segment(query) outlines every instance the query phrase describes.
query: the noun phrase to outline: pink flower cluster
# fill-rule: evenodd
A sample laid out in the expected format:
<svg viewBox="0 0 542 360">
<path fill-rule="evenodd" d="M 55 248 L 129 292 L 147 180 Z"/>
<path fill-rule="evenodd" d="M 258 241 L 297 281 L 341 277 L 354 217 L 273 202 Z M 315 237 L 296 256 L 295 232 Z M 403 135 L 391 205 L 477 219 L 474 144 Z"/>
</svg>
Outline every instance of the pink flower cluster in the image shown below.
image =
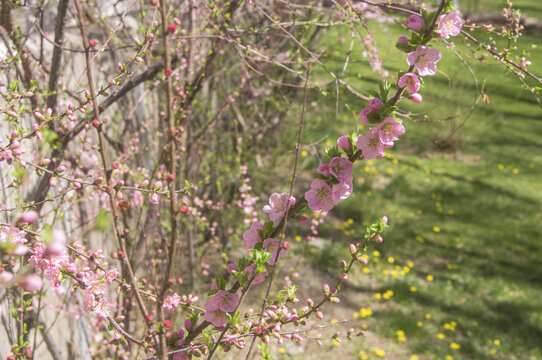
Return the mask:
<svg viewBox="0 0 542 360">
<path fill-rule="evenodd" d="M 430 48 L 425 45 L 420 45 L 413 51 L 408 53 L 406 60 L 408 65 L 415 68 L 419 76 L 435 75 L 437 71 L 437 64 L 441 59 L 441 54 L 439 50 Z M 456 36 L 460 34 L 463 23 L 461 16 L 458 11 L 452 11 L 440 16 L 438 22 L 438 32 L 441 38 L 447 39 L 451 36 Z M 416 74 L 412 72 L 408 72 L 399 78 L 398 85 L 401 88 L 406 88 L 409 94 L 410 99 L 416 103 L 420 103 L 422 98 L 418 91 L 420 87 L 420 81 Z M 412 15 L 406 22 L 407 26 L 414 31 L 421 31 L 424 27 L 424 23 L 422 18 L 417 15 Z M 397 42 L 399 44 L 410 46 L 408 39 L 402 35 Z"/>
<path fill-rule="evenodd" d="M 0 243 L 8 243 L 15 248 L 9 252 L 16 256 L 23 256 L 29 251 L 28 247 L 23 244 L 27 243 L 27 239 L 25 237 L 25 232 L 21 230 L 16 227 L 4 226 L 0 232 Z"/>
<path fill-rule="evenodd" d="M 84 284 L 86 292 L 84 297 L 83 304 L 85 311 L 92 311 L 96 313 L 99 318 L 106 318 L 110 313 L 115 311 L 116 307 L 114 300 L 105 296 L 107 288 L 107 284 L 111 284 L 116 278 L 118 274 L 118 269 L 113 269 L 106 272 L 100 270 L 95 272 L 88 268 L 86 268 L 77 273 L 77 277 L 81 278 L 81 282 Z"/>
<path fill-rule="evenodd" d="M 66 238 L 64 232 L 57 230 L 53 230 L 53 234 L 51 242 L 47 245 L 42 242 L 36 242 L 33 248 L 34 253 L 29 259 L 29 263 L 38 269 L 40 269 L 51 282 L 54 287 L 59 287 L 63 278 L 63 272 L 66 271 L 72 273 L 76 272 L 78 268 L 77 264 L 70 262 L 65 246 Z"/>
<path fill-rule="evenodd" d="M 437 71 L 437 64 L 441 58 L 440 50 L 432 49 L 425 45 L 420 45 L 415 50 L 408 53 L 406 59 L 408 65 L 415 69 L 416 73 L 412 72 L 408 72 L 399 77 L 398 82 L 398 87 L 406 90 L 411 100 L 417 103 L 422 102 L 422 97 L 418 92 L 421 86 L 421 82 L 418 76 L 434 75 Z M 405 132 L 404 126 L 398 121 L 390 117 L 386 117 L 380 123 L 369 130 L 366 135 L 359 136 L 356 144 L 357 148 L 361 150 L 364 158 L 369 159 L 385 156 L 384 149 L 393 146 L 398 137 Z M 462 21 L 458 12 L 454 11 L 440 17 L 438 22 L 440 37 L 445 38 L 457 35 L 461 32 Z M 369 103 L 369 107 L 363 109 L 360 114 L 362 125 L 371 125 L 369 118 L 371 112 L 379 113 L 384 105 L 380 98 L 372 98 Z M 407 26 L 414 31 L 418 32 L 424 29 L 425 25 L 423 20 L 420 16 L 412 15 L 406 22 Z M 404 50 L 404 46 L 409 47 L 410 43 L 406 37 L 402 36 L 397 42 Z"/>
<path fill-rule="evenodd" d="M 318 178 L 313 180 L 311 184 L 311 189 L 304 194 L 310 209 L 315 210 L 329 211 L 340 201 L 349 197 L 353 188 L 353 175 L 352 177 L 353 165 L 347 158 L 339 157 L 334 157 L 329 163 L 320 165 L 317 169 L 317 173 L 325 177 L 325 180 Z"/>
</svg>

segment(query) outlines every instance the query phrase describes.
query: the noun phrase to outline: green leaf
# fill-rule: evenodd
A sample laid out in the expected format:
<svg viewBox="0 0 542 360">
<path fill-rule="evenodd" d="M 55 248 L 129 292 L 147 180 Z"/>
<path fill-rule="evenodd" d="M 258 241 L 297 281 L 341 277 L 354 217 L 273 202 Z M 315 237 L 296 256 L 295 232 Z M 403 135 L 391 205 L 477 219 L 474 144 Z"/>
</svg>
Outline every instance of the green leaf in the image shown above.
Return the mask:
<svg viewBox="0 0 542 360">
<path fill-rule="evenodd" d="M 272 221 L 268 221 L 264 223 L 262 233 L 262 239 L 266 239 L 267 238 L 274 232 L 275 228 Z"/>
<path fill-rule="evenodd" d="M 13 177 L 15 177 L 19 181 L 23 179 L 26 173 L 26 169 L 21 167 L 16 163 L 14 163 L 14 167 L 15 169 L 12 173 Z"/>
<path fill-rule="evenodd" d="M 214 345 L 214 341 L 212 339 L 211 335 L 209 334 L 204 330 L 203 329 L 202 334 L 204 339 L 204 343 L 205 343 L 207 347 L 212 349 Z"/>
<path fill-rule="evenodd" d="M 378 112 L 372 111 L 367 114 L 367 118 L 371 124 L 376 124 L 380 122 L 380 115 Z"/>
<path fill-rule="evenodd" d="M 95 230 L 104 231 L 109 229 L 109 227 L 108 212 L 102 209 L 103 210 L 100 210 L 98 215 L 94 223 L 94 228 Z"/>
<path fill-rule="evenodd" d="M 458 11 L 458 8 L 456 2 L 453 0 L 452 0 L 448 2 L 448 3 L 445 7 L 443 11 L 444 14 L 453 11 Z"/>
<path fill-rule="evenodd" d="M 336 157 L 340 157 L 341 155 L 341 150 L 337 147 L 339 146 L 335 145 L 325 150 L 326 155 L 328 156 L 330 160 Z"/>
<path fill-rule="evenodd" d="M 375 98 L 379 98 L 380 94 L 377 92 L 373 90 L 368 90 L 367 93 L 371 96 Z"/>
<path fill-rule="evenodd" d="M 400 43 L 396 43 L 396 48 L 405 52 L 411 52 L 411 46 L 406 44 Z"/>
</svg>

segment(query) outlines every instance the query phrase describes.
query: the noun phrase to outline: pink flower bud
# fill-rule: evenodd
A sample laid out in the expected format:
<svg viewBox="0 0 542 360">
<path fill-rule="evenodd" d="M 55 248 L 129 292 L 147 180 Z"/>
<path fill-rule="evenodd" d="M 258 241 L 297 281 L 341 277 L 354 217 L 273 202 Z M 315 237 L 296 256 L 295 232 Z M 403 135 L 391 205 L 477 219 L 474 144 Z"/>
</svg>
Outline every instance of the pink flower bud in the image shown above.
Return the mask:
<svg viewBox="0 0 542 360">
<path fill-rule="evenodd" d="M 372 111 L 379 111 L 383 104 L 382 100 L 378 98 L 372 98 L 369 102 L 369 107 L 371 110 Z"/>
<path fill-rule="evenodd" d="M 10 282 L 13 278 L 14 277 L 12 273 L 8 271 L 4 271 L 0 273 L 0 284 L 6 283 Z"/>
<path fill-rule="evenodd" d="M 43 285 L 43 281 L 42 280 L 38 275 L 34 274 L 30 274 L 30 275 L 25 276 L 17 281 L 17 286 L 21 287 L 28 291 L 33 292 L 41 289 Z"/>
<path fill-rule="evenodd" d="M 383 223 L 386 224 L 388 223 L 388 217 L 386 216 L 384 216 L 381 218 Z"/>
<path fill-rule="evenodd" d="M 407 46 L 409 46 L 409 42 L 407 38 L 404 36 L 400 36 L 402 37 L 399 37 L 396 43 L 397 44 L 403 44 Z M 401 51 L 403 51 L 402 49 Z"/>
<path fill-rule="evenodd" d="M 26 223 L 29 224 L 30 224 L 38 220 L 39 216 L 39 215 L 36 211 L 32 210 L 31 210 L 24 212 L 21 216 L 21 221 Z"/>
<path fill-rule="evenodd" d="M 412 94 L 410 99 L 415 103 L 420 104 L 422 100 L 422 96 L 418 93 L 413 93 L 415 94 Z"/>
<path fill-rule="evenodd" d="M 406 20 L 406 25 L 411 29 L 415 31 L 418 31 L 422 29 L 424 25 L 424 21 L 423 20 L 420 16 L 416 15 L 412 15 L 409 19 Z"/>
<path fill-rule="evenodd" d="M 344 135 L 340 137 L 339 137 L 337 141 L 338 147 L 345 151 L 347 151 L 351 149 L 352 145 L 348 136 Z"/>
<path fill-rule="evenodd" d="M 57 256 L 62 255 L 65 253 L 65 249 L 64 245 L 60 242 L 56 241 L 52 241 L 47 248 L 47 254 L 51 256 Z"/>
<path fill-rule="evenodd" d="M 236 270 L 237 269 L 235 265 L 236 264 L 230 263 L 227 266 L 227 272 L 231 274 L 233 270 Z"/>
<path fill-rule="evenodd" d="M 27 254 L 29 250 L 27 246 L 22 245 L 18 245 L 16 249 L 13 251 L 13 255 L 18 256 L 23 256 Z"/>
</svg>

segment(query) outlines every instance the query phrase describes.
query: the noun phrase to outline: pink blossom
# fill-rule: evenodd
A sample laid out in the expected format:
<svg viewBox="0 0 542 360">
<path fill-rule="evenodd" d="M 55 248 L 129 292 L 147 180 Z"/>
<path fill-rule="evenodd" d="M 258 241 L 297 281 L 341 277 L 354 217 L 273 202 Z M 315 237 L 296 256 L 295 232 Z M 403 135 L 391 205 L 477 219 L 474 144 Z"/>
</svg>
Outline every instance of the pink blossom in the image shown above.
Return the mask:
<svg viewBox="0 0 542 360">
<path fill-rule="evenodd" d="M 440 51 L 436 49 L 431 49 L 424 45 L 418 47 L 412 52 L 407 55 L 407 62 L 410 66 L 414 65 L 416 68 L 420 76 L 433 75 L 435 74 L 437 70 L 436 63 L 440 61 L 441 57 Z"/>
<path fill-rule="evenodd" d="M 307 200 L 309 208 L 313 210 L 318 210 L 329 211 L 336 205 L 336 201 L 333 199 L 331 187 L 324 181 L 320 179 L 314 179 L 311 184 L 311 190 L 305 193 L 305 199 Z"/>
<path fill-rule="evenodd" d="M 264 250 L 272 255 L 272 257 L 266 262 L 270 265 L 274 265 L 276 261 L 277 255 L 277 251 L 280 244 L 281 243 L 279 239 L 267 238 L 269 239 L 264 240 L 263 245 Z M 279 259 L 284 255 L 286 254 L 286 250 L 282 247 L 278 253 L 278 257 Z"/>
<path fill-rule="evenodd" d="M 328 177 L 331 173 L 329 164 L 323 164 L 317 167 L 316 172 L 325 176 L 326 177 Z"/>
<path fill-rule="evenodd" d="M 419 31 L 423 28 L 424 24 L 424 22 L 422 18 L 420 16 L 416 15 L 411 15 L 406 21 L 406 25 L 411 29 L 415 31 Z"/>
<path fill-rule="evenodd" d="M 252 282 L 253 285 L 256 285 L 263 282 L 265 279 L 268 273 L 267 270 L 262 273 L 255 276 L 254 280 Z M 244 272 L 248 272 L 249 274 L 248 278 L 249 280 L 252 279 L 254 270 L 256 265 L 253 262 L 251 265 L 247 266 L 244 270 Z"/>
<path fill-rule="evenodd" d="M 369 108 L 373 111 L 379 111 L 383 104 L 383 102 L 378 98 L 371 98 L 369 102 Z"/>
<path fill-rule="evenodd" d="M 163 307 L 168 310 L 170 311 L 174 311 L 179 305 L 181 301 L 181 297 L 176 293 L 173 293 L 173 294 L 166 297 L 164 301 Z"/>
<path fill-rule="evenodd" d="M 274 192 L 269 199 L 269 205 L 265 205 L 263 208 L 263 211 L 270 214 L 269 216 L 271 221 L 276 221 L 280 219 L 284 216 L 286 212 L 289 207 L 295 205 L 295 198 L 285 193 L 279 194 Z"/>
<path fill-rule="evenodd" d="M 257 230 L 263 230 L 263 226 L 261 223 L 257 222 L 253 222 L 250 228 L 243 233 L 243 239 L 245 240 L 246 244 L 246 249 L 249 250 L 251 249 L 261 240 L 260 235 Z"/>
<path fill-rule="evenodd" d="M 415 103 L 419 103 L 417 104 L 421 103 L 422 99 L 422 97 L 419 93 L 415 93 L 411 95 L 410 100 L 414 102 Z"/>
<path fill-rule="evenodd" d="M 353 185 L 352 178 L 351 178 L 346 181 L 342 181 L 338 184 L 336 184 L 332 185 L 332 194 L 334 201 L 338 202 L 338 201 L 347 199 L 350 195 L 352 193 Z"/>
<path fill-rule="evenodd" d="M 110 284 L 117 278 L 118 274 L 118 270 L 115 268 L 114 268 L 110 270 L 105 274 L 105 279 L 108 284 Z"/>
<path fill-rule="evenodd" d="M 209 301 L 204 305 L 205 310 L 204 319 L 209 322 L 217 328 L 222 326 L 226 324 L 228 321 L 226 317 L 224 312 L 217 307 L 215 307 L 213 302 Z"/>
<path fill-rule="evenodd" d="M 88 292 L 87 292 L 84 298 L 83 302 L 83 306 L 85 310 L 85 311 L 89 312 L 93 310 L 95 302 L 95 297 L 92 293 Z"/>
<path fill-rule="evenodd" d="M 345 151 L 349 151 L 351 149 L 352 145 L 350 139 L 345 135 L 342 136 L 337 139 L 337 144 L 339 148 Z"/>
<path fill-rule="evenodd" d="M 362 152 L 364 159 L 372 159 L 378 157 L 384 157 L 384 150 L 385 144 L 380 141 L 379 132 L 379 127 L 374 127 L 368 131 L 367 135 L 363 135 L 359 136 L 356 145 Z"/>
<path fill-rule="evenodd" d="M 335 157 L 329 162 L 330 170 L 331 174 L 340 181 L 345 181 L 352 177 L 353 166 L 351 162 L 347 159 L 342 157 Z"/>
<path fill-rule="evenodd" d="M 238 303 L 239 297 L 236 293 L 232 293 L 222 290 L 218 290 L 211 300 L 215 302 L 218 309 L 225 312 L 231 312 L 235 311 L 237 303 Z"/>
<path fill-rule="evenodd" d="M 109 316 L 112 311 L 113 313 L 116 309 L 116 305 L 113 299 L 109 298 L 100 298 L 97 302 L 93 310 L 96 314 L 97 314 L 98 318 L 103 319 Z"/>
<path fill-rule="evenodd" d="M 101 281 L 99 276 L 94 272 L 89 270 L 84 273 L 82 277 L 82 281 L 86 286 L 87 291 L 95 295 L 99 296 L 105 294 L 107 288 L 105 284 Z"/>
<path fill-rule="evenodd" d="M 448 13 L 440 16 L 438 26 L 441 38 L 447 39 L 451 36 L 456 36 L 460 34 L 463 25 L 463 21 L 459 12 L 457 11 L 452 11 Z"/>
<path fill-rule="evenodd" d="M 387 117 L 378 125 L 379 133 L 379 137 L 381 142 L 387 145 L 393 145 L 394 141 L 398 140 L 398 136 L 405 133 L 405 129 L 403 125 L 399 122 L 391 117 Z"/>
<path fill-rule="evenodd" d="M 398 85 L 401 89 L 406 87 L 408 92 L 412 94 L 413 93 L 415 93 L 420 89 L 421 83 L 417 75 L 411 72 L 408 72 L 400 77 L 398 81 Z"/>
</svg>

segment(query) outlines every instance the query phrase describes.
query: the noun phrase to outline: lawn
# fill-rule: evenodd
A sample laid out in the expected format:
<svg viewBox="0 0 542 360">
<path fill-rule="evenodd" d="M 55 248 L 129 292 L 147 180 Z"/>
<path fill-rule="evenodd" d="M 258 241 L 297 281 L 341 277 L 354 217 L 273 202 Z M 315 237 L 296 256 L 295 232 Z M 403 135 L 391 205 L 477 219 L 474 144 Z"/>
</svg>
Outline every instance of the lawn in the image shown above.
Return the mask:
<svg viewBox="0 0 542 360">
<path fill-rule="evenodd" d="M 350 326 L 367 328 L 367 338 L 340 345 L 350 358 L 375 359 L 542 359 L 542 271 L 539 263 L 542 253 L 542 111 L 531 94 L 523 90 L 517 78 L 495 65 L 485 64 L 463 57 L 476 75 L 476 81 L 468 68 L 449 50 L 439 47 L 443 53 L 438 75 L 427 79 L 421 92 L 425 100 L 419 105 L 404 101 L 405 108 L 422 115 L 412 116 L 423 121 L 405 121 L 407 132 L 383 160 L 361 161 L 355 168 L 355 194 L 334 209 L 334 217 L 321 227 L 320 236 L 328 239 L 330 245 L 345 249 L 347 243 L 360 239 L 364 226 L 383 215 L 389 216 L 391 225 L 383 244 L 373 244 L 368 253 L 370 260 L 368 266 L 355 271 L 345 288 L 348 293 L 363 292 L 365 303 L 351 305 Z M 359 111 L 367 104 L 343 89 L 339 92 L 341 103 L 347 104 L 336 109 L 335 86 L 330 84 L 325 93 L 311 91 L 310 96 L 318 105 L 309 107 L 304 142 L 311 143 L 322 139 L 329 144 L 340 135 L 357 127 Z M 376 87 L 376 77 L 361 56 L 362 49 L 357 44 L 344 77 L 353 87 L 363 93 Z M 391 24 L 388 33 L 377 32 L 384 65 L 392 73 L 406 68 L 403 57 L 393 46 L 394 40 L 405 31 Z M 325 36 L 338 45 L 323 57 L 330 69 L 340 74 L 350 42 L 350 32 L 334 29 Z M 541 74 L 542 48 L 529 46 L 540 41 L 538 36 L 525 35 L 518 47 L 532 52 L 533 72 Z M 321 250 L 313 249 L 315 262 L 331 256 L 329 271 L 334 271 L 337 260 L 347 257 L 347 252 L 329 252 L 329 246 Z M 502 4 L 486 1 L 475 10 L 498 10 Z M 523 1 L 527 14 L 530 6 L 539 17 L 541 6 L 536 2 Z M 481 101 L 469 112 L 482 90 L 487 96 L 487 102 Z M 314 78 L 324 78 L 326 72 L 315 68 Z M 458 38 L 458 53 L 468 50 Z M 315 149 L 306 146 L 306 160 Z M 315 161 L 307 160 L 306 170 L 313 168 Z"/>
</svg>

